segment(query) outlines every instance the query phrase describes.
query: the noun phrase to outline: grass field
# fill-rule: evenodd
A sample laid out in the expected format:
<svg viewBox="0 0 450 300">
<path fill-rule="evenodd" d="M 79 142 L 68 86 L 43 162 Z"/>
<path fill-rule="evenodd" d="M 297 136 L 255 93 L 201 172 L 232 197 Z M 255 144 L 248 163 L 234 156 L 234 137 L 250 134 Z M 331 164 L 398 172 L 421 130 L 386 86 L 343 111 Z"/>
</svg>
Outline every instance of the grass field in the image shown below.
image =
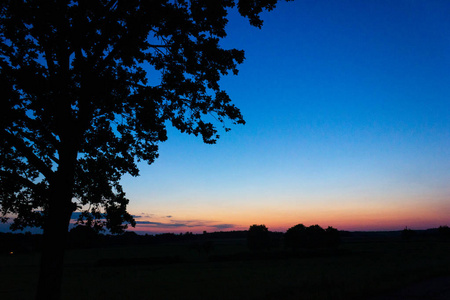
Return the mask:
<svg viewBox="0 0 450 300">
<path fill-rule="evenodd" d="M 450 242 L 436 239 L 425 239 L 419 238 L 405 241 L 398 238 L 373 238 L 369 239 L 344 239 L 337 253 L 305 253 L 296 257 L 280 257 L 276 255 L 269 259 L 234 259 L 226 261 L 212 261 L 207 257 L 230 257 L 234 254 L 248 252 L 244 240 L 224 241 L 214 241 L 214 247 L 208 255 L 200 251 L 188 243 L 182 243 L 71 250 L 67 252 L 63 286 L 63 299 L 278 299 L 363 299 L 416 282 L 435 277 L 450 275 Z M 39 255 L 35 254 L 4 255 L 0 257 L 0 299 L 32 299 L 37 281 L 37 270 Z M 284 251 L 280 248 L 272 251 Z"/>
</svg>

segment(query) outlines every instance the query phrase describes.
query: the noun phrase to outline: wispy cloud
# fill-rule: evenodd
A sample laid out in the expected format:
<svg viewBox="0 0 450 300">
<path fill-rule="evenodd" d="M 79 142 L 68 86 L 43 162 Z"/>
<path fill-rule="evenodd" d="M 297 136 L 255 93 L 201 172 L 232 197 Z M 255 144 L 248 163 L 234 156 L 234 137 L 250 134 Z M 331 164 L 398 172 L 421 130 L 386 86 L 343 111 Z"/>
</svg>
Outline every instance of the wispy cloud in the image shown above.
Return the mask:
<svg viewBox="0 0 450 300">
<path fill-rule="evenodd" d="M 167 228 L 188 227 L 193 227 L 193 226 L 182 223 L 164 223 L 160 222 L 144 221 L 136 221 L 136 224 L 139 225 L 149 225 L 145 227 Z"/>
<path fill-rule="evenodd" d="M 154 214 L 150 214 L 142 212 L 141 215 L 142 217 L 146 218 L 150 218 L 156 216 Z"/>
<path fill-rule="evenodd" d="M 234 228 L 236 226 L 233 224 L 215 224 L 217 225 L 208 226 L 211 227 L 215 228 L 219 230 L 228 229 Z"/>
<path fill-rule="evenodd" d="M 71 218 L 71 220 L 79 220 L 77 219 L 81 216 L 82 212 L 73 212 Z M 137 215 L 132 215 L 133 218 L 138 219 L 147 217 L 151 217 L 148 215 L 143 215 L 145 216 Z M 102 217 L 106 215 L 102 214 Z"/>
<path fill-rule="evenodd" d="M 221 223 L 217 221 L 193 219 L 191 220 L 181 219 L 183 220 L 176 219 L 171 215 L 162 215 L 148 214 L 143 212 L 138 215 L 132 215 L 136 221 L 136 230 L 150 230 L 154 229 L 159 231 L 163 231 L 165 230 L 170 231 L 172 230 L 185 228 L 185 230 L 193 231 L 214 230 L 221 230 L 230 229 L 238 227 L 236 224 Z M 82 212 L 74 212 L 71 217 L 73 222 L 77 220 L 80 216 Z"/>
<path fill-rule="evenodd" d="M 138 220 L 136 223 L 138 228 L 151 228 L 166 229 L 168 230 L 176 228 L 188 228 L 193 229 L 198 228 L 198 230 L 202 230 L 206 229 L 213 230 L 218 230 L 231 229 L 237 226 L 234 224 L 219 223 L 215 221 L 207 220 L 200 220 L 196 219 L 192 220 L 182 220 L 170 219 L 169 222 L 163 222 Z M 164 218 L 172 218 L 172 216 L 167 216 Z"/>
</svg>

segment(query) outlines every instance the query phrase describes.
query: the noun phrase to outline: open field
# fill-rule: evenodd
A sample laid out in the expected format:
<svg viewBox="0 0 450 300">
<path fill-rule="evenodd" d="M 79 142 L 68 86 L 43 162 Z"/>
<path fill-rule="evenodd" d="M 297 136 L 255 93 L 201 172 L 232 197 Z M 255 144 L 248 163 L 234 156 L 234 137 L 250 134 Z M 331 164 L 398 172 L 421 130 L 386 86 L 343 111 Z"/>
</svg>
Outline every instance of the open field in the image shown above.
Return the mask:
<svg viewBox="0 0 450 300">
<path fill-rule="evenodd" d="M 63 288 L 63 299 L 288 299 L 365 299 L 432 278 L 450 275 L 450 241 L 431 238 L 417 238 L 409 240 L 388 236 L 373 236 L 354 238 L 344 238 L 338 252 L 312 252 L 293 255 L 282 248 L 265 251 L 256 258 L 248 251 L 244 240 L 213 241 L 213 247 L 208 254 L 189 242 L 166 244 L 121 246 L 102 248 L 68 250 L 66 260 Z M 37 280 L 38 253 L 0 256 L 0 299 L 32 299 Z"/>
</svg>

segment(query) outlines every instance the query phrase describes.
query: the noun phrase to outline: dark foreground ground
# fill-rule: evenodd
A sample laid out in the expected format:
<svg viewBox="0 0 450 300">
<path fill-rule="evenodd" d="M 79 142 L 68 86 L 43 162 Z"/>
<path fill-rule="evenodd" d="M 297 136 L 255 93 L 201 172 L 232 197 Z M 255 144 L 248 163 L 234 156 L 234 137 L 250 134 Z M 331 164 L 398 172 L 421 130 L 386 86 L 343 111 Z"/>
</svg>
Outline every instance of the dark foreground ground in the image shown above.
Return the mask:
<svg viewBox="0 0 450 300">
<path fill-rule="evenodd" d="M 433 237 L 420 236 L 405 240 L 397 233 L 360 233 L 345 235 L 337 251 L 306 251 L 294 253 L 283 248 L 282 244 L 254 254 L 248 250 L 245 239 L 237 238 L 181 241 L 100 246 L 85 245 L 81 248 L 72 249 L 67 252 L 63 283 L 63 299 L 257 299 L 365 299 L 376 300 L 399 299 L 450 299 L 450 240 Z M 26 252 L 0 255 L 0 300 L 32 299 L 36 288 L 39 252 Z"/>
<path fill-rule="evenodd" d="M 442 277 L 424 280 L 424 281 L 415 283 L 399 289 L 394 291 L 390 291 L 381 296 L 374 297 L 369 300 L 387 300 L 416 299 L 439 300 L 446 300 L 450 299 L 450 276 L 448 277 Z"/>
</svg>

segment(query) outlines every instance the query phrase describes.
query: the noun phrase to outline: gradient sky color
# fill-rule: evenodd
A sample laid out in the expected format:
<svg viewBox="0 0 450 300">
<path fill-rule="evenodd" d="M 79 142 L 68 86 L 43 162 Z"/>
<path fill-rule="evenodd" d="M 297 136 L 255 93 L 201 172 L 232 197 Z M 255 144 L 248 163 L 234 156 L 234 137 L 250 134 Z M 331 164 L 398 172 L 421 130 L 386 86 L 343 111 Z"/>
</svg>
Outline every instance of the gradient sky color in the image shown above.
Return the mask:
<svg viewBox="0 0 450 300">
<path fill-rule="evenodd" d="M 342 230 L 399 230 L 405 228 L 422 229 L 450 224 L 450 1 L 401 1 L 307 1 L 297 1 L 279 4 L 273 12 L 263 14 L 264 24 L 262 30 L 251 27 L 246 20 L 231 12 L 227 38 L 222 43 L 224 47 L 245 49 L 246 57 L 238 76 L 223 77 L 222 85 L 242 112 L 247 124 L 233 127 L 231 132 L 221 134 L 221 138 L 216 145 L 204 145 L 200 139 L 170 130 L 169 140 L 160 146 L 160 156 L 152 166 L 141 164 L 141 176 L 137 178 L 125 177 L 122 182 L 130 200 L 129 211 L 137 217 L 137 232 L 193 232 L 246 229 L 253 224 L 264 224 L 271 230 L 283 231 L 296 224 L 332 226 Z"/>
</svg>

